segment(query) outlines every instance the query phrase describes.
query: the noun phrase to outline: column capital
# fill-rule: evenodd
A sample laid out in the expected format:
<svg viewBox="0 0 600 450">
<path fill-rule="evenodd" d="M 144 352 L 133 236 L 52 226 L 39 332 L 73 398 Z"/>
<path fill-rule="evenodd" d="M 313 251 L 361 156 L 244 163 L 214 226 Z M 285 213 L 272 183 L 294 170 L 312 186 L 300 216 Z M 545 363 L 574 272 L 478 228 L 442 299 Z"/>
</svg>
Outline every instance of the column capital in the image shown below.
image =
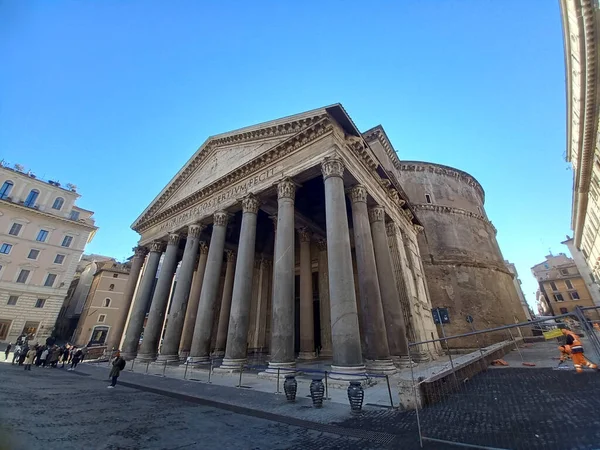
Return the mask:
<svg viewBox="0 0 600 450">
<path fill-rule="evenodd" d="M 317 247 L 319 251 L 327 251 L 327 243 L 326 239 L 321 238 L 317 240 Z"/>
<path fill-rule="evenodd" d="M 149 249 L 143 246 L 137 246 L 133 248 L 132 249 L 135 257 L 144 258 L 147 254 Z"/>
<path fill-rule="evenodd" d="M 172 245 L 176 246 L 179 245 L 180 239 L 181 239 L 181 235 L 177 233 L 169 233 L 168 236 L 168 245 Z"/>
<path fill-rule="evenodd" d="M 221 211 L 216 211 L 213 216 L 213 226 L 223 226 L 223 227 L 227 226 L 227 225 L 229 218 L 229 214 L 225 211 L 219 210 Z"/>
<path fill-rule="evenodd" d="M 307 227 L 302 227 L 298 229 L 299 236 L 300 238 L 300 242 L 310 242 L 312 233 L 310 229 Z"/>
<path fill-rule="evenodd" d="M 383 207 L 378 205 L 369 209 L 368 213 L 370 222 L 385 221 L 385 211 Z"/>
<path fill-rule="evenodd" d="M 248 195 L 242 199 L 242 203 L 243 213 L 250 213 L 257 214 L 259 207 L 260 203 L 258 199 L 252 194 Z"/>
<path fill-rule="evenodd" d="M 207 243 L 204 241 L 200 241 L 199 244 L 200 253 L 203 254 L 208 254 L 208 248 L 209 250 Z"/>
<path fill-rule="evenodd" d="M 153 241 L 150 245 L 150 252 L 155 252 L 160 253 L 164 252 L 164 243 L 161 241 Z"/>
<path fill-rule="evenodd" d="M 236 252 L 232 250 L 227 249 L 226 251 L 225 249 L 225 254 L 226 262 L 234 262 L 236 258 Z"/>
<path fill-rule="evenodd" d="M 193 224 L 188 227 L 188 236 L 194 238 L 198 238 L 203 230 L 206 228 L 206 224 Z"/>
<path fill-rule="evenodd" d="M 285 198 L 289 198 L 294 200 L 295 196 L 295 192 L 296 186 L 294 182 L 288 176 L 277 183 L 278 199 Z"/>
<path fill-rule="evenodd" d="M 322 163 L 321 162 L 321 167 L 323 178 L 326 179 L 330 177 L 342 177 L 344 170 L 344 165 L 342 161 L 337 157 L 326 157 Z"/>
<path fill-rule="evenodd" d="M 367 201 L 367 190 L 364 186 L 360 185 L 355 185 L 355 186 L 351 188 L 349 192 L 352 203 L 362 202 L 366 203 Z"/>
</svg>

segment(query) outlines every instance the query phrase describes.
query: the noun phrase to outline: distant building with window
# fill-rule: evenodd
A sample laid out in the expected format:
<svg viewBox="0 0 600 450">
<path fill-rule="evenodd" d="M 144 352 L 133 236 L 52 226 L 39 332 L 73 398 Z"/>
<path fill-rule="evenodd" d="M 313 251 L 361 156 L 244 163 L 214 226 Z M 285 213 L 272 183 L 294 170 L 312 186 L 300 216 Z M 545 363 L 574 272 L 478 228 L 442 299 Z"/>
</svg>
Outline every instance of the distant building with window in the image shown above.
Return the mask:
<svg viewBox="0 0 600 450">
<path fill-rule="evenodd" d="M 61 186 L 59 182 L 38 179 L 32 172 L 27 172 L 18 164 L 11 168 L 0 162 L 0 342 L 15 341 L 19 335 L 25 334 L 35 341 L 43 341 L 52 334 L 56 320 L 86 244 L 91 241 L 97 229 L 92 218 L 93 212 L 77 207 L 74 202 L 80 197 L 74 185 Z"/>
<path fill-rule="evenodd" d="M 97 269 L 93 276 L 90 289 L 86 299 L 72 340 L 76 346 L 104 347 L 111 332 L 112 327 L 121 319 L 123 315 L 127 315 L 129 311 L 128 305 L 124 308 L 124 293 L 129 277 L 130 263 L 121 264 L 114 261 L 96 262 Z"/>
<path fill-rule="evenodd" d="M 568 257 L 563 253 L 556 255 L 547 255 L 545 261 L 536 265 L 531 268 L 533 274 L 539 284 L 540 294 L 540 300 L 545 301 L 547 306 L 544 310 L 547 315 L 555 315 L 564 314 L 573 311 L 577 305 L 584 307 L 595 306 L 590 293 L 587 288 L 586 283 L 578 270 L 574 260 Z"/>
<path fill-rule="evenodd" d="M 101 255 L 93 254 L 83 254 L 77 267 L 58 317 L 55 328 L 55 335 L 61 340 L 70 341 L 74 334 L 86 300 L 91 288 L 93 279 L 98 267 L 98 263 L 107 261 L 116 262 L 113 258 Z"/>
</svg>

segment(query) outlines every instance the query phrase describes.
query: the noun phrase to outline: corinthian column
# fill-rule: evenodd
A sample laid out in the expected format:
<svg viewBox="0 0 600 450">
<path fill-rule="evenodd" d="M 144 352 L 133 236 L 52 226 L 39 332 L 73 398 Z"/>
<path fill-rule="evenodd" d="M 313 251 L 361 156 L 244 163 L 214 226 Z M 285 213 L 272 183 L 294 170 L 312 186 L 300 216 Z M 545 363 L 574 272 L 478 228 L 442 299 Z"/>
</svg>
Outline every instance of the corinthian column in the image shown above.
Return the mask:
<svg viewBox="0 0 600 450">
<path fill-rule="evenodd" d="M 225 353 L 225 348 L 227 340 L 227 332 L 229 324 L 230 311 L 232 298 L 234 277 L 234 272 L 236 256 L 235 252 L 229 250 L 225 250 L 226 258 L 226 270 L 221 305 L 219 315 L 216 342 L 214 354 L 217 356 L 223 356 Z"/>
<path fill-rule="evenodd" d="M 131 312 L 128 325 L 123 344 L 123 350 L 122 355 L 127 360 L 133 359 L 137 356 L 140 336 L 142 332 L 147 309 L 151 299 L 151 293 L 159 263 L 164 247 L 163 242 L 153 242 L 150 246 L 150 252 L 147 258 L 143 274 Z"/>
<path fill-rule="evenodd" d="M 163 326 L 168 301 L 173 279 L 177 264 L 177 257 L 180 239 L 180 235 L 175 233 L 170 233 L 168 237 L 168 243 L 153 298 L 144 333 L 142 344 L 137 358 L 140 362 L 155 361 Z"/>
<path fill-rule="evenodd" d="M 275 252 L 273 275 L 273 291 L 271 337 L 269 371 L 276 374 L 277 368 L 291 369 L 295 367 L 294 342 L 294 304 L 295 300 L 294 295 L 295 262 L 294 255 L 294 211 L 295 185 L 291 179 L 287 178 L 279 182 L 277 186 L 278 192 L 278 207 Z"/>
<path fill-rule="evenodd" d="M 258 199 L 252 195 L 249 195 L 242 200 L 243 212 L 238 251 L 238 258 L 234 282 L 233 293 L 225 356 L 221 368 L 227 370 L 239 370 L 246 361 L 247 355 L 247 343 L 250 313 L 251 297 L 254 264 L 257 216 L 259 205 Z"/>
<path fill-rule="evenodd" d="M 208 247 L 204 241 L 200 241 L 199 246 L 200 255 L 198 256 L 197 268 L 194 274 L 185 318 L 179 350 L 179 354 L 180 360 L 185 360 L 189 355 L 198 308 L 201 290 L 205 271 L 208 252 Z"/>
<path fill-rule="evenodd" d="M 367 207 L 367 189 L 363 186 L 357 185 L 349 192 L 351 197 L 355 248 L 359 286 L 360 301 L 364 322 L 363 330 L 365 334 L 366 354 L 370 371 L 382 373 L 395 373 L 395 367 L 391 358 L 387 340 L 382 302 L 382 295 L 380 290 Z"/>
<path fill-rule="evenodd" d="M 205 362 L 209 360 L 210 347 L 211 337 L 213 328 L 213 319 L 219 286 L 220 277 L 222 265 L 227 223 L 229 216 L 227 212 L 223 211 L 217 211 L 214 215 L 213 228 L 202 289 L 199 304 L 199 308 L 195 324 L 190 355 L 192 362 Z"/>
<path fill-rule="evenodd" d="M 312 275 L 311 246 L 311 234 L 308 228 L 304 227 L 299 230 L 300 244 L 300 350 L 299 359 L 315 359 L 313 300 Z"/>
<path fill-rule="evenodd" d="M 159 361 L 164 361 L 168 363 L 178 363 L 179 359 L 178 350 L 183 328 L 191 286 L 193 271 L 196 260 L 199 244 L 199 236 L 205 225 L 196 224 L 188 226 L 188 233 L 182 261 L 168 317 L 163 343 L 160 350 Z"/>
<path fill-rule="evenodd" d="M 321 167 L 325 186 L 325 197 L 328 258 L 329 288 L 330 299 L 333 353 L 332 371 L 339 373 L 355 374 L 364 372 L 365 368 L 362 361 L 361 348 L 352 263 L 350 242 L 344 190 L 343 175 L 344 167 L 342 161 L 336 157 L 329 157 L 324 160 Z M 341 375 L 332 375 L 333 378 Z"/>
<path fill-rule="evenodd" d="M 403 313 L 393 268 L 391 254 L 389 248 L 385 223 L 385 213 L 384 208 L 380 206 L 372 207 L 369 212 L 372 234 L 379 277 L 379 284 L 382 295 L 385 318 L 385 326 L 391 353 L 397 363 L 403 366 L 409 364 L 408 357 L 408 344 L 406 334 L 406 327 Z"/>
<path fill-rule="evenodd" d="M 320 356 L 328 358 L 332 356 L 331 325 L 331 316 L 329 294 L 329 281 L 328 272 L 327 249 L 327 243 L 325 239 L 321 239 L 317 241 L 317 247 L 319 251 L 318 256 L 318 281 L 320 312 L 320 322 L 321 344 Z"/>
<path fill-rule="evenodd" d="M 148 251 L 145 247 L 138 246 L 134 248 L 134 256 L 132 260 L 127 283 L 124 292 L 122 306 L 120 313 L 110 330 L 107 342 L 107 351 L 111 351 L 119 348 L 129 310 L 132 302 L 135 289 L 137 285 L 143 263 Z"/>
</svg>

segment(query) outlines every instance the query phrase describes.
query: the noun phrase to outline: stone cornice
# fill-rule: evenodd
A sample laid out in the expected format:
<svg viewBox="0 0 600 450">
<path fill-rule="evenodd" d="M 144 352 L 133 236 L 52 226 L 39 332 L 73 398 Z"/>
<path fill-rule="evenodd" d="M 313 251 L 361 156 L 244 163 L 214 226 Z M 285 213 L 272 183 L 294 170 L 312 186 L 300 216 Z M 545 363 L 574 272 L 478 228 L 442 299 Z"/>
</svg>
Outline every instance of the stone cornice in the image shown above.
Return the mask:
<svg viewBox="0 0 600 450">
<path fill-rule="evenodd" d="M 575 246 L 580 247 L 587 209 L 588 195 L 593 169 L 594 154 L 598 145 L 598 137 L 600 114 L 599 63 L 598 53 L 600 45 L 600 12 L 596 0 L 560 0 L 563 29 L 565 56 L 567 101 L 567 161 L 572 163 L 574 170 L 574 190 L 572 216 Z"/>
<path fill-rule="evenodd" d="M 91 231 L 94 231 L 98 229 L 98 227 L 81 222 L 75 221 L 41 211 L 40 210 L 24 206 L 5 200 L 0 200 L 0 205 L 10 206 L 15 208 L 15 209 L 41 215 L 47 219 L 54 219 L 61 222 L 66 223 L 72 226 L 84 228 Z"/>
<path fill-rule="evenodd" d="M 153 216 L 152 213 L 158 209 L 154 205 L 139 219 L 132 225 L 132 229 L 141 233 L 156 224 L 199 202 L 231 184 L 275 161 L 315 140 L 333 129 L 333 123 L 328 116 L 320 116 L 319 120 L 313 121 L 299 132 L 260 155 L 208 185 Z M 185 177 L 180 177 L 179 185 L 183 184 L 185 180 L 194 171 L 190 171 Z"/>
<path fill-rule="evenodd" d="M 503 264 L 492 262 L 488 262 L 466 261 L 455 259 L 443 259 L 423 258 L 423 265 L 440 265 L 461 266 L 492 270 L 504 273 L 512 277 L 514 276 Z"/>
<path fill-rule="evenodd" d="M 227 178 L 238 172 L 247 172 L 242 169 L 259 161 L 269 159 L 268 155 L 279 149 L 286 143 L 293 139 L 303 131 L 314 128 L 316 124 L 328 119 L 327 114 L 322 114 L 292 121 L 221 137 L 209 138 L 186 165 L 174 178 L 167 187 L 153 202 L 132 225 L 132 229 L 137 231 L 147 228 L 147 223 L 168 200 L 203 163 L 213 152 L 216 148 L 235 144 L 252 142 L 257 140 L 289 135 L 290 138 L 224 177 Z M 193 194 L 169 208 L 170 210 L 193 196 Z M 212 184 L 219 183 L 221 179 Z"/>
<path fill-rule="evenodd" d="M 381 125 L 379 125 L 367 131 L 363 134 L 364 139 L 368 142 L 372 142 L 377 139 L 381 144 L 393 165 L 396 169 L 400 169 L 401 162 L 396 152 Z"/>
<path fill-rule="evenodd" d="M 490 226 L 496 234 L 496 229 L 492 223 L 485 217 L 479 214 L 459 208 L 441 205 L 429 204 L 413 203 L 412 205 L 415 210 L 421 210 L 432 211 L 440 213 L 452 214 L 456 214 L 474 218 L 483 222 Z"/>
<path fill-rule="evenodd" d="M 485 198 L 485 193 L 480 183 L 471 175 L 463 171 L 451 167 L 433 163 L 417 161 L 403 161 L 399 170 L 404 171 L 411 171 L 415 172 L 422 171 L 427 171 L 431 173 L 439 174 L 458 179 L 470 186 L 475 188 L 480 195 L 482 203 L 483 205 Z"/>
</svg>

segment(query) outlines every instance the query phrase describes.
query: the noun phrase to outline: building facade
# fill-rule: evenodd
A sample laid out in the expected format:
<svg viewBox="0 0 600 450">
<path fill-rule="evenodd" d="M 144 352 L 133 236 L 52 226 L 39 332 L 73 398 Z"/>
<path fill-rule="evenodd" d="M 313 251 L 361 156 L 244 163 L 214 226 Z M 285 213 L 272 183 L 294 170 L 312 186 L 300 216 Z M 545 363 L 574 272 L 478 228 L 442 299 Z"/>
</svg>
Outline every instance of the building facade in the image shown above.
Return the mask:
<svg viewBox="0 0 600 450">
<path fill-rule="evenodd" d="M 438 357 L 440 346 L 428 343 L 408 349 L 408 341 L 425 341 L 438 338 L 418 239 L 424 226 L 400 183 L 402 164 L 380 125 L 361 134 L 340 104 L 323 108 L 209 138 L 131 226 L 140 234 L 139 248 L 131 266 L 141 274 L 138 282 L 132 274 L 129 287 L 138 284 L 122 346 L 123 354 L 128 359 L 177 363 L 184 357 L 193 363 L 207 362 L 212 355 L 224 355 L 221 370 L 238 370 L 252 351 L 269 354 L 269 372 L 296 367 L 296 358 L 313 359 L 318 355 L 332 359 L 332 370 L 341 376 L 368 370 L 392 374 L 397 367 Z M 179 262 L 178 278 L 171 296 L 174 273 Z M 162 257 L 161 271 L 155 283 L 158 264 Z M 143 322 L 150 304 L 145 329 Z"/>
<path fill-rule="evenodd" d="M 433 307 L 440 308 L 440 318 L 444 325 L 446 335 L 456 335 L 470 332 L 474 329 L 485 329 L 528 320 L 515 284 L 515 275 L 507 268 L 496 238 L 496 229 L 488 218 L 484 208 L 485 198 L 483 188 L 475 178 L 463 171 L 442 165 L 415 161 L 402 161 L 399 173 L 399 180 L 425 230 L 419 234 L 418 242 L 428 289 Z M 478 347 L 477 341 L 470 338 L 449 340 L 449 346 L 457 348 Z M 480 336 L 480 343 L 487 345 L 506 336 L 502 333 L 497 334 L 490 333 Z"/>
<path fill-rule="evenodd" d="M 594 303 L 586 285 L 585 281 L 580 274 L 574 261 L 563 253 L 557 255 L 547 255 L 545 261 L 532 267 L 532 273 L 539 284 L 542 300 L 546 303 L 547 307 L 543 308 L 545 315 L 556 315 L 565 314 L 571 312 L 578 306 L 585 307 L 594 306 Z M 597 313 L 593 313 L 594 316 L 599 317 Z"/>
<path fill-rule="evenodd" d="M 0 342 L 14 341 L 22 334 L 41 342 L 52 333 L 62 304 L 85 246 L 92 238 L 96 230 L 92 212 L 75 206 L 75 202 L 80 196 L 73 185 L 65 188 L 55 181 L 42 181 L 30 173 L 25 173 L 19 165 L 12 169 L 2 164 L 0 173 Z"/>
<path fill-rule="evenodd" d="M 73 338 L 73 343 L 78 346 L 99 347 L 106 347 L 114 330 L 127 317 L 129 310 L 129 304 L 124 303 L 124 297 L 129 277 L 130 267 L 129 263 L 123 264 L 112 261 L 94 263 L 98 267 L 93 275 L 92 282 L 79 319 Z"/>
<path fill-rule="evenodd" d="M 574 233 L 571 244 L 567 244 L 575 261 L 584 260 L 595 280 L 600 279 L 600 143 L 599 135 L 600 109 L 600 9 L 598 0 L 560 0 L 563 29 L 566 73 L 567 113 L 567 161 L 572 164 L 574 180 L 573 184 L 572 227 Z M 592 289 L 592 294 L 600 307 L 596 289 Z M 578 266 L 585 277 L 584 272 L 581 268 L 583 264 L 579 261 Z"/>
</svg>

